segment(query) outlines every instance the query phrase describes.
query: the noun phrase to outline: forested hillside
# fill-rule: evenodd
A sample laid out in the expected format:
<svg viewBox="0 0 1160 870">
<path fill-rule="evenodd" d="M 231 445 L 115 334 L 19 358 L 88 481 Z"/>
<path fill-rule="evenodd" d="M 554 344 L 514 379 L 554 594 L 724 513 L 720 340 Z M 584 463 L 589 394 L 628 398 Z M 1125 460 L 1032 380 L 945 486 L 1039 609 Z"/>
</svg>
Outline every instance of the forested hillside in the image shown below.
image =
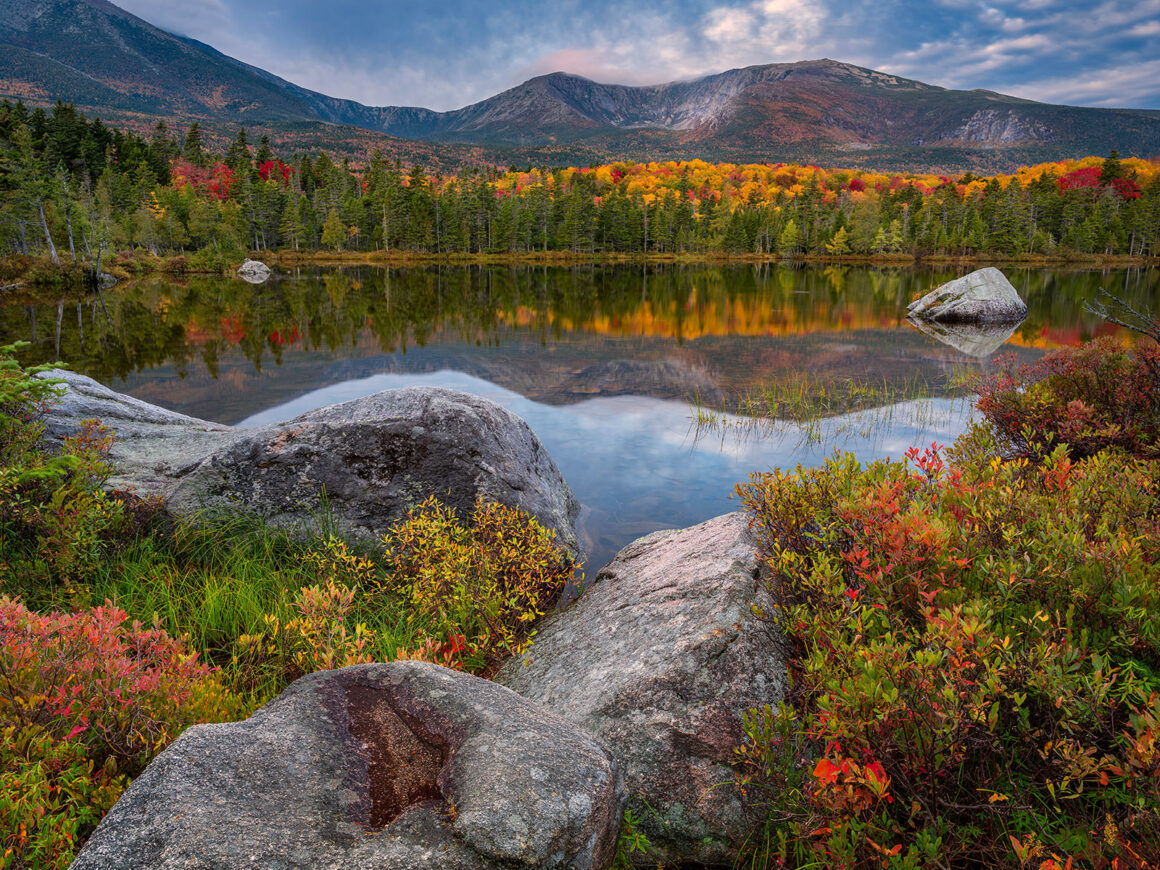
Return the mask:
<svg viewBox="0 0 1160 870">
<path fill-rule="evenodd" d="M 190 267 L 219 264 L 248 250 L 398 251 L 426 254 L 515 254 L 550 252 L 647 254 L 718 253 L 792 256 L 1155 255 L 1160 248 L 1160 163 L 1110 156 L 1043 164 L 992 177 L 890 174 L 789 164 L 630 163 L 558 169 L 480 167 L 445 176 L 370 154 L 361 166 L 326 154 L 276 154 L 265 137 L 252 144 L 241 129 L 225 154 L 206 150 L 196 123 L 178 135 L 160 123 L 148 139 L 110 129 L 64 104 L 47 112 L 5 102 L 0 105 L 0 249 L 9 254 L 37 254 L 93 261 L 101 250 L 145 249 L 156 254 L 195 254 Z"/>
</svg>

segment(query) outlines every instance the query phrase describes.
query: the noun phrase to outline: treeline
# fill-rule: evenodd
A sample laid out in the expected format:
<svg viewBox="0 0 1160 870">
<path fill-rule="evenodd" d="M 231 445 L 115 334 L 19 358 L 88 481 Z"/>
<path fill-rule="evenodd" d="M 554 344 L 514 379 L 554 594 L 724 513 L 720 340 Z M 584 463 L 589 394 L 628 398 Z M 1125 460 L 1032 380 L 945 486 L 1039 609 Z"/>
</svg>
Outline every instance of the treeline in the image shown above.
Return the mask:
<svg viewBox="0 0 1160 870">
<path fill-rule="evenodd" d="M 148 139 L 110 129 L 62 103 L 49 112 L 3 102 L 0 111 L 0 252 L 45 253 L 57 261 L 64 243 L 74 261 L 95 263 L 104 249 L 144 248 L 156 254 L 191 255 L 191 266 L 222 264 L 248 250 L 350 250 L 456 254 L 550 252 L 652 254 L 713 253 L 799 256 L 1121 255 L 1154 256 L 1160 253 L 1160 164 L 1111 156 L 1030 167 L 991 178 L 885 174 L 781 164 L 621 163 L 578 169 L 471 169 L 440 177 L 373 156 L 361 167 L 326 155 L 276 155 L 265 137 L 252 144 L 242 128 L 224 155 L 206 151 L 196 122 L 180 138 L 160 123 Z"/>
</svg>

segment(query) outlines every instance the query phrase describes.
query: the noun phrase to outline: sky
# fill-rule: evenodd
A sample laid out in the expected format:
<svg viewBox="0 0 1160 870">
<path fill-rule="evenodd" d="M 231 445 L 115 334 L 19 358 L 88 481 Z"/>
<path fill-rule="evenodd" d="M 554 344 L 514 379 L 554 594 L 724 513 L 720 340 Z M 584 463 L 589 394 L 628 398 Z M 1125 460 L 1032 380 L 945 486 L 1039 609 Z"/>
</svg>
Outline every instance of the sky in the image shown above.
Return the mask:
<svg viewBox="0 0 1160 870">
<path fill-rule="evenodd" d="M 539 74 L 561 70 L 609 83 L 656 84 L 754 64 L 781 63 L 828 57 L 950 88 L 980 88 L 1056 104 L 1160 108 L 1160 0 L 1034 0 L 982 2 L 975 0 L 643 0 L 377 0 L 113 0 L 117 5 L 164 29 L 203 41 L 231 56 L 317 91 L 374 105 L 413 105 L 446 111 L 476 102 Z"/>
</svg>

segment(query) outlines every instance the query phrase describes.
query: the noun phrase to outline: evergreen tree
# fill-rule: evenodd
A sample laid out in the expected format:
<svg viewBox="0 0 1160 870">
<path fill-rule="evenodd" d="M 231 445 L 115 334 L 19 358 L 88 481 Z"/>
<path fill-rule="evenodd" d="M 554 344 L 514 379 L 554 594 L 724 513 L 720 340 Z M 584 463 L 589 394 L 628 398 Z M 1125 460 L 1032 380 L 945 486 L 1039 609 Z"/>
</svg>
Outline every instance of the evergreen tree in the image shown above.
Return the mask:
<svg viewBox="0 0 1160 870">
<path fill-rule="evenodd" d="M 259 166 L 264 163 L 269 162 L 275 159 L 270 144 L 269 139 L 267 134 L 263 134 L 260 138 L 259 147 L 253 161 Z"/>
<path fill-rule="evenodd" d="M 1123 169 L 1118 151 L 1113 148 L 1103 163 L 1099 177 L 1099 183 L 1105 186 L 1109 185 L 1114 181 L 1123 177 Z"/>
<path fill-rule="evenodd" d="M 207 163 L 202 141 L 199 122 L 194 121 L 187 132 L 182 150 L 182 154 L 185 159 L 197 166 L 203 166 Z"/>
<path fill-rule="evenodd" d="M 791 256 L 799 252 L 801 241 L 801 235 L 794 220 L 791 218 L 785 224 L 779 236 L 778 247 L 779 252 L 786 256 Z"/>
<path fill-rule="evenodd" d="M 226 154 L 225 163 L 237 173 L 250 170 L 250 153 L 245 128 L 241 127 Z"/>
</svg>

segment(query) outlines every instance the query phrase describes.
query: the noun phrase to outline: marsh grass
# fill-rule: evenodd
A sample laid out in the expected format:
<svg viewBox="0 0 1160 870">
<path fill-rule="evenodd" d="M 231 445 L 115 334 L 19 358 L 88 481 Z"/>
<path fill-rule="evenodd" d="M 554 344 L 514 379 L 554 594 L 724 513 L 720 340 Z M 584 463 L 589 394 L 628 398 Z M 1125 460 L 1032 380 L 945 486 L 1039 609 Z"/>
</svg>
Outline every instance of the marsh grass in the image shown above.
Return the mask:
<svg viewBox="0 0 1160 870">
<path fill-rule="evenodd" d="M 948 415 L 960 414 L 967 405 L 975 373 L 967 367 L 955 366 L 947 372 L 944 382 L 936 386 L 918 377 L 876 381 L 849 379 L 829 382 L 813 379 L 806 371 L 778 382 L 764 384 L 725 402 L 720 408 L 708 406 L 696 395 L 689 405 L 695 440 L 712 435 L 750 437 L 772 437 L 795 433 L 803 444 L 818 444 L 825 438 L 836 439 L 858 437 L 870 440 L 885 436 L 894 426 L 903 425 L 925 428 L 944 422 Z M 956 400 L 949 408 L 940 402 L 945 399 Z"/>
</svg>

